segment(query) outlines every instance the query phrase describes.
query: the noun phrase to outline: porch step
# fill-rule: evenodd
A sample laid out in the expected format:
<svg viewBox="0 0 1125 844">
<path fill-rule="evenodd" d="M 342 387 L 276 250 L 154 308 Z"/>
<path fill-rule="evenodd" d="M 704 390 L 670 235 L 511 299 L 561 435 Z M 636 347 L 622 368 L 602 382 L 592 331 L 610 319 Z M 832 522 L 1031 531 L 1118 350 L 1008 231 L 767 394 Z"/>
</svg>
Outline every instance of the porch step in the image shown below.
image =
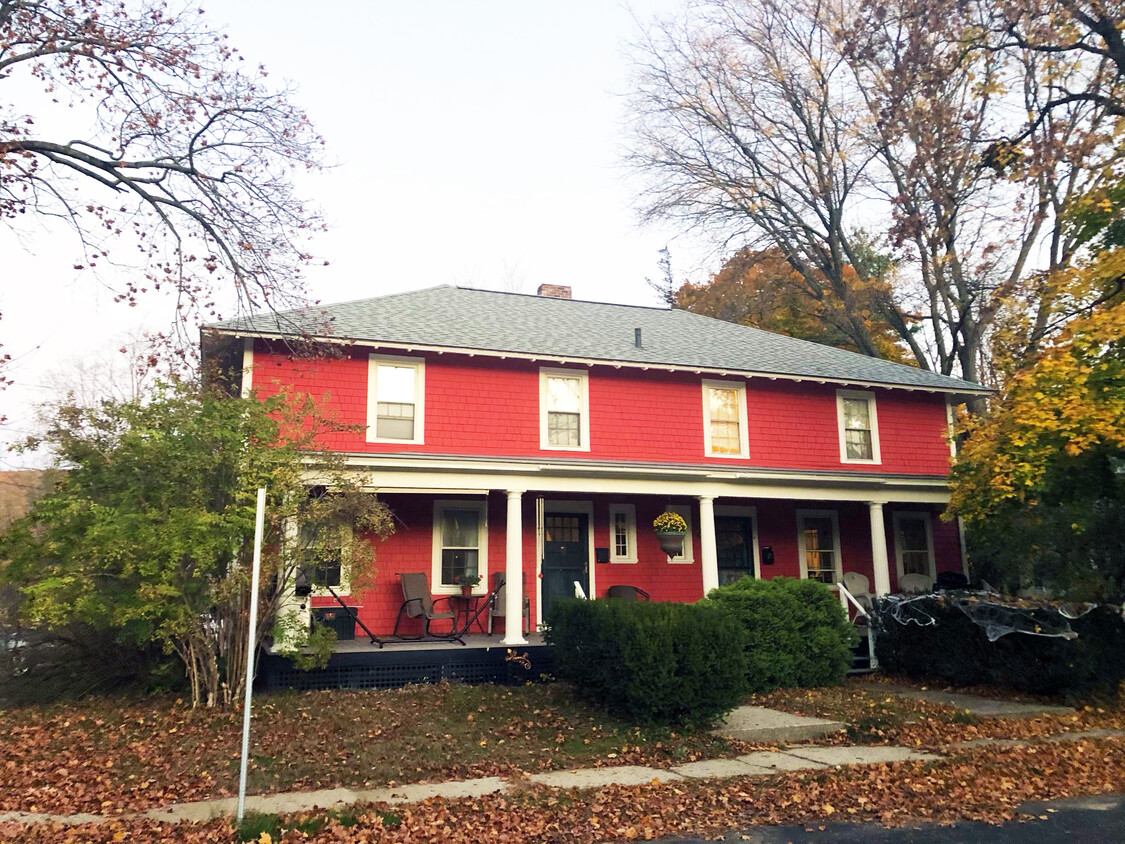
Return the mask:
<svg viewBox="0 0 1125 844">
<path fill-rule="evenodd" d="M 870 653 L 866 633 L 866 629 L 861 629 L 861 636 L 858 642 L 852 649 L 852 663 L 848 674 L 858 674 L 869 673 L 875 670 L 871 665 Z"/>
</svg>

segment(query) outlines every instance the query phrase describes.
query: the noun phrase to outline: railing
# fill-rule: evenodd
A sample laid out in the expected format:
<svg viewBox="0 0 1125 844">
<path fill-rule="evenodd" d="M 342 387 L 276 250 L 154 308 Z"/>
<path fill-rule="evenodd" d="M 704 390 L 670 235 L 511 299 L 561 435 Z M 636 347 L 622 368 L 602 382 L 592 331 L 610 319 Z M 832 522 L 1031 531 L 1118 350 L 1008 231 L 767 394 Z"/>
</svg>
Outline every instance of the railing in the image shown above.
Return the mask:
<svg viewBox="0 0 1125 844">
<path fill-rule="evenodd" d="M 871 621 L 871 615 L 852 593 L 847 589 L 843 582 L 838 582 L 839 593 L 857 610 L 854 622 L 858 627 L 860 617 L 865 619 L 869 657 L 869 665 L 871 669 L 878 669 L 878 663 L 875 651 L 875 631 Z"/>
</svg>

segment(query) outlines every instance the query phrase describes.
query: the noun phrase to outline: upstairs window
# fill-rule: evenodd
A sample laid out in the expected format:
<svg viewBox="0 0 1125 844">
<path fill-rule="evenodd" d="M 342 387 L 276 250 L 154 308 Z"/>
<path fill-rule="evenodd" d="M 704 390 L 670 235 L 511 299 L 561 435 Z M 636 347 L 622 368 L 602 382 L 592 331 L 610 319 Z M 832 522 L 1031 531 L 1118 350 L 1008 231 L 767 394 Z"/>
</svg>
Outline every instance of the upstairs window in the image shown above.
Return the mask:
<svg viewBox="0 0 1125 844">
<path fill-rule="evenodd" d="M 867 463 L 876 464 L 881 463 L 875 399 L 874 393 L 842 390 L 837 392 L 837 403 L 841 459 L 845 463 Z"/>
<path fill-rule="evenodd" d="M 418 358 L 371 356 L 369 368 L 368 442 L 423 443 L 424 381 L 424 362 Z"/>
<path fill-rule="evenodd" d="M 574 370 L 542 369 L 540 373 L 541 445 L 542 449 L 589 451 L 588 373 Z"/>
<path fill-rule="evenodd" d="M 716 381 L 703 381 L 703 398 L 705 453 L 709 456 L 726 457 L 748 457 L 748 444 L 745 385 Z"/>
</svg>

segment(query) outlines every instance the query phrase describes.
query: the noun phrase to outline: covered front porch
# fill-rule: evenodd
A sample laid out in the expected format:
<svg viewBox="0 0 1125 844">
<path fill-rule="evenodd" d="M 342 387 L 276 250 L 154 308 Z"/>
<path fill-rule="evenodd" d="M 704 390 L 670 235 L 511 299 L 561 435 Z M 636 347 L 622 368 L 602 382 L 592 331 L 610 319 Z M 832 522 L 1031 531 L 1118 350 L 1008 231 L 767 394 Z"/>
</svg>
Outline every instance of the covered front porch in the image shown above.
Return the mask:
<svg viewBox="0 0 1125 844">
<path fill-rule="evenodd" d="M 398 620 L 400 633 L 417 636 L 423 628 L 419 620 L 402 618 L 402 573 L 424 573 L 433 599 L 444 609 L 463 613 L 478 607 L 502 577 L 507 584 L 502 607 L 482 613 L 472 633 L 494 632 L 488 641 L 507 647 L 528 645 L 524 625 L 507 622 L 528 615 L 532 632 L 540 629 L 554 600 L 580 592 L 602 598 L 612 586 L 633 586 L 657 601 L 695 601 L 720 584 L 741 577 L 810 577 L 834 587 L 849 571 L 867 577 L 874 594 L 890 593 L 904 574 L 922 575 L 932 581 L 940 571 L 963 571 L 964 558 L 958 526 L 939 519 L 947 498 L 945 478 L 820 472 L 722 471 L 713 467 L 627 466 L 572 462 L 530 465 L 522 461 L 451 461 L 365 455 L 353 458 L 354 468 L 395 513 L 397 532 L 377 547 L 377 574 L 372 588 L 352 592 L 345 581 L 336 589 L 374 634 L 388 637 Z M 665 510 L 680 513 L 689 526 L 680 555 L 670 556 L 662 551 L 651 521 Z M 482 578 L 465 599 L 457 579 L 474 575 Z M 334 604 L 328 595 L 312 596 L 312 610 Z"/>
</svg>

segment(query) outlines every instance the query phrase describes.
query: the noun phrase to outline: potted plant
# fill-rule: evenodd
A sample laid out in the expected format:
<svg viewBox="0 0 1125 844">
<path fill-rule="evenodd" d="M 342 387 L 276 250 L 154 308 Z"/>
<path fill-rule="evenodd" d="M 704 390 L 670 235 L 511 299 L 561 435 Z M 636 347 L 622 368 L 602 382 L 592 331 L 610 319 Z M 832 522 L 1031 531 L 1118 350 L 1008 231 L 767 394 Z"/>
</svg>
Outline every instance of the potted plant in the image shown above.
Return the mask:
<svg viewBox="0 0 1125 844">
<path fill-rule="evenodd" d="M 687 530 L 687 524 L 683 517 L 674 512 L 663 512 L 654 520 L 653 525 L 663 551 L 670 556 L 674 557 L 682 553 L 683 540 Z"/>
<path fill-rule="evenodd" d="M 461 593 L 463 597 L 470 597 L 474 588 L 481 582 L 482 578 L 479 574 L 472 574 L 464 573 L 456 576 L 455 581 L 461 588 Z"/>
</svg>

